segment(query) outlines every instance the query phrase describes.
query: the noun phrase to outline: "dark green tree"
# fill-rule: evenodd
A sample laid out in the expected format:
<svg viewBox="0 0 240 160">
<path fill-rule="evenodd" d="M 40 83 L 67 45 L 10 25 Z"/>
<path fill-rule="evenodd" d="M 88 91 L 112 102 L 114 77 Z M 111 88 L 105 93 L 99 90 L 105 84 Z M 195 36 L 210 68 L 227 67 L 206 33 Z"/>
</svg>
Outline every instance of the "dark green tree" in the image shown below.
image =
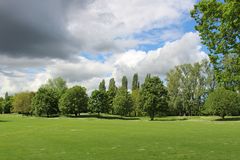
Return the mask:
<svg viewBox="0 0 240 160">
<path fill-rule="evenodd" d="M 126 76 L 123 76 L 122 79 L 122 86 L 121 87 L 127 90 L 128 90 L 128 81 Z"/>
<path fill-rule="evenodd" d="M 78 86 L 74 86 L 66 91 L 62 96 L 60 100 L 60 101 L 59 105 L 61 113 L 65 115 L 73 114 L 76 116 L 80 115 L 80 113 L 85 112 L 87 112 L 88 104 L 88 96 L 84 87 Z"/>
<path fill-rule="evenodd" d="M 109 82 L 109 87 L 107 92 L 108 96 L 108 100 L 109 108 L 112 114 L 114 113 L 113 103 L 113 99 L 115 98 L 117 91 L 117 87 L 116 87 L 114 78 L 111 78 Z"/>
<path fill-rule="evenodd" d="M 1 96 L 0 98 L 0 114 L 4 113 L 3 112 L 4 100 Z"/>
<path fill-rule="evenodd" d="M 109 104 L 108 104 L 109 102 L 108 95 L 105 91 L 99 90 L 94 90 L 91 95 L 90 99 L 89 100 L 89 110 L 93 113 L 98 113 L 98 116 L 100 116 L 100 113 L 109 113 Z"/>
<path fill-rule="evenodd" d="M 45 87 L 40 87 L 36 93 L 32 100 L 32 105 L 33 113 L 39 116 L 43 116 L 45 115 L 49 117 L 50 116 L 54 116 L 58 114 L 59 113 L 58 102 L 58 94 L 54 89 Z"/>
<path fill-rule="evenodd" d="M 134 116 L 141 115 L 140 104 L 140 99 L 139 88 L 139 84 L 138 75 L 136 72 L 133 76 L 132 87 L 132 91 L 133 107 L 133 112 Z"/>
<path fill-rule="evenodd" d="M 3 105 L 3 109 L 2 107 L 3 113 L 11 113 L 13 106 L 12 108 L 13 97 L 8 95 L 8 91 L 7 93 L 6 91 L 4 100 Z"/>
<path fill-rule="evenodd" d="M 210 52 L 209 57 L 214 67 L 216 78 L 219 84 L 227 88 L 232 90 L 239 91 L 240 89 L 240 28 L 240 20 L 239 16 L 240 12 L 240 4 L 239 0 L 202 0 L 197 3 L 194 8 L 191 12 L 191 16 L 195 19 L 196 23 L 195 29 L 199 32 L 203 44 L 207 46 L 207 47 Z"/>
<path fill-rule="evenodd" d="M 122 87 L 118 89 L 116 96 L 113 101 L 114 110 L 116 114 L 123 116 L 129 116 L 132 111 L 133 105 L 132 97 L 131 96 L 127 90 L 125 90 L 127 89 Z"/>
<path fill-rule="evenodd" d="M 205 110 L 206 113 L 219 116 L 223 119 L 224 119 L 224 117 L 228 115 L 232 115 L 239 114 L 240 108 L 240 94 L 223 88 L 219 88 L 210 93 L 210 94 L 204 106 Z"/>
<path fill-rule="evenodd" d="M 104 91 L 105 92 L 106 91 L 105 80 L 102 80 L 99 85 L 99 89 L 100 91 Z"/>
<path fill-rule="evenodd" d="M 132 87 L 132 91 L 135 90 L 139 89 L 139 84 L 138 75 L 136 72 L 133 76 Z"/>
<path fill-rule="evenodd" d="M 141 97 L 141 105 L 144 111 L 147 112 L 151 119 L 152 120 L 154 120 L 155 115 L 158 114 L 165 114 L 167 110 L 167 91 L 164 86 L 162 81 L 161 81 L 159 77 L 153 77 L 147 76 L 149 77 L 145 78 L 145 81 L 142 86 L 141 89 L 140 93 Z"/>
</svg>

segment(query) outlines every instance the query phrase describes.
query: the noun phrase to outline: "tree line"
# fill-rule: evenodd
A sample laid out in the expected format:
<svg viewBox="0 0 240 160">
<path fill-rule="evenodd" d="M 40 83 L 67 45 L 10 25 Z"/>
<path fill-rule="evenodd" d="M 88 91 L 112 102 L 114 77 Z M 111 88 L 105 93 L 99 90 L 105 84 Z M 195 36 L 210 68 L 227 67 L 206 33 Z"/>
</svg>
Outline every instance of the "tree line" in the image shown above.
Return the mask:
<svg viewBox="0 0 240 160">
<path fill-rule="evenodd" d="M 239 115 L 240 111 L 240 97 L 239 93 L 226 89 L 218 85 L 215 76 L 214 71 L 210 64 L 206 59 L 198 63 L 180 65 L 169 71 L 164 81 L 157 76 L 153 76 L 149 74 L 146 75 L 144 82 L 141 85 L 139 79 L 137 72 L 133 76 L 130 88 L 126 75 L 122 77 L 122 84 L 118 88 L 115 83 L 115 79 L 111 78 L 109 82 L 108 88 L 106 88 L 105 80 L 100 81 L 98 89 L 93 91 L 89 97 L 86 88 L 78 85 L 68 88 L 65 80 L 60 77 L 48 80 L 48 82 L 40 87 L 37 92 L 21 92 L 9 97 L 8 93 L 6 93 L 5 98 L 0 98 L 0 113 L 18 113 L 27 115 L 46 116 L 57 116 L 61 115 L 72 116 L 80 116 L 81 113 L 96 113 L 99 117 L 101 113 L 116 115 L 134 117 L 149 116 L 152 121 L 155 116 L 188 116 L 211 115 L 218 115 L 223 118 L 227 115 Z"/>
</svg>

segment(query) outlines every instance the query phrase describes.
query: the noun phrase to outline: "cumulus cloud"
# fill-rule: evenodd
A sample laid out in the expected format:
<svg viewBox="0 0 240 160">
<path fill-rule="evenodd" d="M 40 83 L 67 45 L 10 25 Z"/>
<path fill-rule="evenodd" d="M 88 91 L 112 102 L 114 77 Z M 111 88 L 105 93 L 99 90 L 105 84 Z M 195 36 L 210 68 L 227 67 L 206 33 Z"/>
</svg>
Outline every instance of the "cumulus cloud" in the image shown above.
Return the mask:
<svg viewBox="0 0 240 160">
<path fill-rule="evenodd" d="M 146 38 L 144 41 L 134 38 L 134 34 L 150 30 L 154 28 L 164 28 L 170 25 L 177 25 L 186 19 L 186 14 L 193 5 L 194 0 L 186 0 L 182 1 L 176 0 L 152 0 L 148 1 L 142 0 L 134 0 L 130 1 L 126 0 L 114 0 L 110 1 L 104 0 L 43 0 L 39 1 L 35 0 L 8 0 L 6 1 L 0 1 L 0 54 L 15 57 L 27 57 L 34 58 L 39 57 L 60 58 L 65 59 L 77 55 L 82 51 L 95 52 L 95 53 L 108 52 L 123 51 L 129 48 L 133 48 L 142 43 L 146 43 Z"/>
<path fill-rule="evenodd" d="M 171 42 L 167 42 L 163 47 L 156 50 L 146 52 L 133 50 L 128 50 L 130 51 L 117 55 L 115 55 L 113 59 L 110 63 L 114 63 L 114 70 L 113 75 L 119 82 L 123 75 L 127 75 L 130 80 L 131 76 L 135 73 L 139 73 L 141 80 L 143 80 L 144 76 L 149 73 L 155 75 L 159 76 L 164 77 L 168 71 L 174 67 L 174 66 L 186 63 L 192 63 L 197 62 L 203 59 L 207 59 L 208 58 L 207 54 L 202 51 L 201 50 L 200 40 L 197 33 L 190 32 L 185 34 L 181 39 Z"/>
<path fill-rule="evenodd" d="M 139 73 L 141 80 L 148 73 L 156 74 L 163 77 L 173 66 L 184 63 L 192 63 L 207 57 L 201 50 L 201 45 L 197 33 L 184 33 L 183 22 L 189 21 L 189 11 L 193 6 L 195 0 L 186 0 L 182 1 L 176 0 L 120 0 L 50 0 L 43 0 L 39 1 L 35 0 L 9 0 L 0 2 L 0 96 L 7 92 L 14 93 L 25 90 L 30 90 L 35 91 L 50 78 L 60 76 L 67 80 L 69 86 L 80 84 L 86 86 L 90 91 L 97 88 L 98 84 L 102 79 L 106 79 L 107 84 L 110 78 L 114 76 L 119 86 L 122 75 L 127 75 L 130 82 L 132 74 Z M 142 46 L 164 44 L 162 47 L 148 51 L 137 50 Z M 100 55 L 104 57 L 103 60 L 87 58 L 93 55 Z M 84 57 L 84 52 L 89 55 Z"/>
<path fill-rule="evenodd" d="M 62 60 L 56 59 L 51 61 L 51 63 L 45 66 L 44 70 L 31 74 L 24 72 L 16 71 L 11 73 L 20 76 L 11 78 L 0 72 L 0 79 L 3 85 L 1 89 L 1 94 L 3 95 L 5 91 L 11 91 L 11 93 L 23 90 L 36 90 L 42 84 L 46 82 L 48 78 L 52 78 L 58 76 L 60 76 L 67 80 L 69 87 L 78 84 L 85 86 L 89 92 L 98 87 L 99 82 L 103 79 L 105 79 L 107 84 L 111 77 L 115 78 L 118 85 L 120 85 L 122 76 L 125 75 L 129 78 L 129 88 L 133 73 L 138 73 L 142 83 L 146 74 L 150 73 L 154 75 L 157 75 L 163 78 L 169 70 L 175 66 L 180 64 L 197 62 L 207 58 L 207 54 L 202 51 L 201 48 L 200 40 L 197 33 L 188 32 L 178 40 L 172 42 L 168 42 L 162 47 L 148 52 L 136 50 L 131 50 L 110 56 L 103 62 L 88 59 L 80 56 L 73 60 Z"/>
</svg>

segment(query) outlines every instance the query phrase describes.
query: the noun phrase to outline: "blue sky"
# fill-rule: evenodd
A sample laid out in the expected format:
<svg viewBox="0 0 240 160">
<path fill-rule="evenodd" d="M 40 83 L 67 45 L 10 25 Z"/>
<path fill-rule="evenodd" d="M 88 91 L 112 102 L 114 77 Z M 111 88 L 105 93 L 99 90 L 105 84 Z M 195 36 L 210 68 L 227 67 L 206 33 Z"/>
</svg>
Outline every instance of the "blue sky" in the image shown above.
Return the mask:
<svg viewBox="0 0 240 160">
<path fill-rule="evenodd" d="M 64 3 L 60 0 L 51 1 L 45 0 L 40 1 L 16 0 L 8 0 L 0 3 L 1 28 L 0 29 L 0 95 L 3 95 L 7 91 L 12 94 L 22 91 L 27 90 L 35 91 L 50 78 L 61 76 L 65 79 L 70 87 L 74 85 L 82 85 L 86 87 L 89 92 L 96 88 L 101 80 L 105 79 L 107 84 L 110 78 L 115 78 L 118 85 L 123 75 L 127 76 L 130 83 L 133 73 L 139 73 L 141 82 L 147 73 L 151 73 L 160 77 L 164 77 L 169 70 L 175 66 L 184 63 L 192 63 L 197 62 L 207 57 L 206 53 L 207 49 L 201 45 L 199 35 L 194 29 L 195 24 L 189 13 L 196 1 L 197 0 L 186 0 L 182 1 L 176 0 L 134 0 L 130 1 L 126 0 L 114 0 L 110 1 L 106 0 L 85 0 L 67 1 Z"/>
</svg>

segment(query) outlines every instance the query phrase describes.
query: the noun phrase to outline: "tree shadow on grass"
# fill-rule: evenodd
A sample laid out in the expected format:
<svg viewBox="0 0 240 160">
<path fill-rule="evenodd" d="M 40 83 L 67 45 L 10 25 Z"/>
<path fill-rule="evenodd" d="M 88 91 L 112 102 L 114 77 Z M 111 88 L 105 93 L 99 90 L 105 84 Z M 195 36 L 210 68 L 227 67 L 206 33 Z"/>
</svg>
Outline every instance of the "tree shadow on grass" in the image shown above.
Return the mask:
<svg viewBox="0 0 240 160">
<path fill-rule="evenodd" d="M 5 120 L 0 120 L 0 124 L 2 122 L 9 122 L 11 121 Z"/>
<path fill-rule="evenodd" d="M 221 118 L 216 119 L 213 121 L 240 121 L 240 117 L 228 117 L 223 119 Z"/>
<path fill-rule="evenodd" d="M 128 117 L 114 116 L 101 115 L 95 114 L 91 114 L 87 115 L 83 115 L 77 116 L 70 115 L 66 117 L 75 118 L 93 118 L 102 119 L 117 120 L 138 120 L 141 118 L 135 117 Z"/>
<path fill-rule="evenodd" d="M 190 120 L 188 118 L 184 117 L 182 118 L 157 118 L 152 121 L 181 121 Z"/>
</svg>

